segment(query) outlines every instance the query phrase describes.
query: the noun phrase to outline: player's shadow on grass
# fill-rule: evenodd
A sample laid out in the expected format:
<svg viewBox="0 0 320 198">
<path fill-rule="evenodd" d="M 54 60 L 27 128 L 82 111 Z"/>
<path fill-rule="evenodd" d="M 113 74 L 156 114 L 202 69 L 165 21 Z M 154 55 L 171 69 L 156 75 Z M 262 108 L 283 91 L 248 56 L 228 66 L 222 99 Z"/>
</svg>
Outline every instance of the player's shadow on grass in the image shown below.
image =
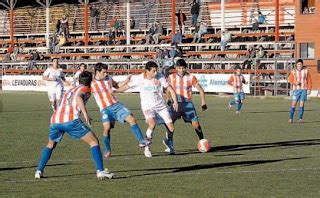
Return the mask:
<svg viewBox="0 0 320 198">
<path fill-rule="evenodd" d="M 310 139 L 306 140 L 297 140 L 291 141 L 273 142 L 269 143 L 249 144 L 233 145 L 221 146 L 213 147 L 211 151 L 212 152 L 220 152 L 237 151 L 252 150 L 270 148 L 279 148 L 298 147 L 305 146 L 320 145 L 320 139 Z"/>
<path fill-rule="evenodd" d="M 218 163 L 204 164 L 200 164 L 189 166 L 177 167 L 163 168 L 143 169 L 132 170 L 120 171 L 116 173 L 127 172 L 134 172 L 141 171 L 145 172 L 148 171 L 152 171 L 154 172 L 140 174 L 132 175 L 125 177 L 121 177 L 124 178 L 137 177 L 155 175 L 167 174 L 193 171 L 210 169 L 219 168 L 231 168 L 236 167 L 253 166 L 263 164 L 273 163 L 286 161 L 304 159 L 308 157 L 302 157 L 300 158 L 288 158 L 284 159 L 268 160 L 254 160 L 246 161 L 228 162 Z"/>
<path fill-rule="evenodd" d="M 32 166 L 28 166 L 14 167 L 10 167 L 0 168 L 0 172 L 3 171 L 11 171 L 23 169 L 27 169 L 32 168 L 36 169 L 38 167 L 34 165 Z M 56 164 L 50 164 L 45 166 L 49 167 L 47 166 L 54 166 L 52 167 L 57 166 L 63 166 L 71 164 L 69 163 L 58 163 Z"/>
</svg>

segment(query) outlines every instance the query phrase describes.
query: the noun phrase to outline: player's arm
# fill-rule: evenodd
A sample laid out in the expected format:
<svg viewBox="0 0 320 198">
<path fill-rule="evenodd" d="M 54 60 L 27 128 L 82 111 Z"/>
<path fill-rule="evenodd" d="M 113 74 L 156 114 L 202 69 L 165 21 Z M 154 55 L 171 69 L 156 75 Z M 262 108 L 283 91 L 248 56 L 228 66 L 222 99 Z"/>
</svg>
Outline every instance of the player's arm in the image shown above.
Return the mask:
<svg viewBox="0 0 320 198">
<path fill-rule="evenodd" d="M 173 100 L 173 107 L 175 111 L 178 111 L 178 103 L 176 94 L 174 90 L 171 86 L 172 85 L 168 85 L 166 88 L 166 92 L 169 92 L 171 97 Z"/>
<path fill-rule="evenodd" d="M 231 86 L 233 86 L 234 80 L 233 76 L 229 76 L 231 77 L 228 79 L 228 84 Z"/>
<path fill-rule="evenodd" d="M 129 88 L 130 90 L 130 86 L 127 84 L 124 85 L 120 87 L 113 91 L 116 92 L 123 92 L 128 90 Z"/>
<path fill-rule="evenodd" d="M 123 82 L 118 82 L 117 84 L 118 88 L 124 86 L 130 82 L 132 75 L 131 74 L 127 76 L 126 80 L 122 81 Z"/>
<path fill-rule="evenodd" d="M 201 99 L 201 103 L 202 111 L 206 111 L 207 109 L 206 101 L 205 97 L 205 93 L 202 87 L 198 82 L 195 86 L 195 88 L 199 91 Z"/>
<path fill-rule="evenodd" d="M 48 69 L 43 73 L 42 79 L 48 81 L 56 81 L 56 78 L 54 77 L 50 78 L 49 76 L 50 72 Z"/>
<path fill-rule="evenodd" d="M 86 108 L 85 104 L 82 97 L 81 98 L 81 94 L 85 94 L 84 92 L 80 92 L 76 97 L 76 101 L 84 117 L 86 123 L 90 126 L 91 126 L 91 119 L 88 114 L 88 112 Z"/>
</svg>

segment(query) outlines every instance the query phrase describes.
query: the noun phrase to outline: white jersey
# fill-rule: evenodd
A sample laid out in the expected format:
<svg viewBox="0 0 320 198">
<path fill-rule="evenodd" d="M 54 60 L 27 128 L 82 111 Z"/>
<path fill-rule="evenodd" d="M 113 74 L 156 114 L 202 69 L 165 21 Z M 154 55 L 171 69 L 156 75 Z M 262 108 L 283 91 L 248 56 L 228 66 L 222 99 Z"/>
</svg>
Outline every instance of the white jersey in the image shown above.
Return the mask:
<svg viewBox="0 0 320 198">
<path fill-rule="evenodd" d="M 152 109 L 156 109 L 161 110 L 165 108 L 167 107 L 163 98 L 162 88 L 167 88 L 169 85 L 167 81 L 164 76 L 160 73 L 158 73 L 154 79 L 147 79 L 145 73 L 144 73 L 137 76 L 133 77 L 129 84 L 130 87 L 138 87 L 140 92 L 141 106 L 142 110 Z"/>
<path fill-rule="evenodd" d="M 53 91 L 57 89 L 58 88 L 63 88 L 63 80 L 62 80 L 64 77 L 63 70 L 61 68 L 57 69 L 54 69 L 50 67 L 51 68 L 46 69 L 44 73 L 43 72 L 43 76 L 51 78 L 55 78 L 57 80 L 53 81 L 47 81 L 47 85 L 48 91 Z"/>
<path fill-rule="evenodd" d="M 81 70 L 78 70 L 75 74 L 73 78 L 74 78 L 74 86 L 80 85 L 79 84 L 79 77 L 82 72 Z"/>
</svg>

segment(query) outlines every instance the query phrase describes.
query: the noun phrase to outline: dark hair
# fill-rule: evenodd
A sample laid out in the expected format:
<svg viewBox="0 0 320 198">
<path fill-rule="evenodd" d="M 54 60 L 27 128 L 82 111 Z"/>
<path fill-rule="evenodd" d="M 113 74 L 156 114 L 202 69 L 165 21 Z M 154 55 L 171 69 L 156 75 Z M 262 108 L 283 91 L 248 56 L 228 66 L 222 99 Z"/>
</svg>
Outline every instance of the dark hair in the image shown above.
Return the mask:
<svg viewBox="0 0 320 198">
<path fill-rule="evenodd" d="M 55 60 L 59 60 L 59 58 L 55 57 L 56 58 L 52 58 L 52 62 Z"/>
<path fill-rule="evenodd" d="M 87 69 L 87 65 L 85 63 L 81 63 L 79 66 L 79 68 L 83 65 L 85 69 Z"/>
<path fill-rule="evenodd" d="M 145 69 L 149 71 L 153 68 L 158 68 L 157 62 L 156 64 L 154 61 L 148 61 L 146 64 Z"/>
<path fill-rule="evenodd" d="M 92 79 L 92 74 L 88 71 L 83 71 L 79 76 L 79 84 L 81 84 L 85 86 L 90 86 Z"/>
<path fill-rule="evenodd" d="M 187 66 L 187 64 L 184 59 L 180 58 L 182 59 L 179 59 L 177 60 L 175 65 L 176 67 L 181 66 L 183 66 L 185 69 Z"/>
<path fill-rule="evenodd" d="M 107 65 L 100 62 L 98 63 L 94 66 L 94 72 L 99 71 L 99 72 L 103 69 L 104 69 L 108 70 L 108 66 Z"/>
<path fill-rule="evenodd" d="M 302 63 L 303 65 L 303 60 L 302 59 L 298 59 L 296 62 L 296 65 L 298 63 Z"/>
<path fill-rule="evenodd" d="M 239 69 L 241 70 L 241 67 L 237 65 L 234 69 L 236 70 Z"/>
</svg>

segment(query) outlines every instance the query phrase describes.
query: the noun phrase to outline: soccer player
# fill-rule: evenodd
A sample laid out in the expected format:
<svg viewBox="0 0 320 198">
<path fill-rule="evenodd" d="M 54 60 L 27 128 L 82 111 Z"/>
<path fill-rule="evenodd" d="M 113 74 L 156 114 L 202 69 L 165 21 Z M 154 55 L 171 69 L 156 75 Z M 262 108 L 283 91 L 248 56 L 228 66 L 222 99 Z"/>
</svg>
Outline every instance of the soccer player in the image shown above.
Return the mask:
<svg viewBox="0 0 320 198">
<path fill-rule="evenodd" d="M 177 95 L 178 101 L 178 111 L 174 111 L 174 109 L 170 108 L 170 113 L 174 122 L 182 117 L 185 123 L 191 123 L 191 124 L 195 131 L 199 139 L 199 140 L 204 139 L 203 133 L 195 107 L 192 101 L 192 87 L 194 87 L 200 92 L 201 100 L 202 111 L 206 111 L 207 109 L 204 90 L 200 84 L 195 76 L 191 74 L 186 71 L 187 65 L 184 59 L 178 59 L 175 66 L 176 72 L 169 75 L 168 80 L 170 84 L 173 88 Z"/>
<path fill-rule="evenodd" d="M 86 66 L 84 63 L 81 63 L 79 67 L 79 69 L 75 74 L 73 78 L 74 83 L 72 84 L 75 86 L 77 86 L 79 83 L 79 75 L 88 68 Z"/>
<path fill-rule="evenodd" d="M 236 66 L 235 69 L 235 73 L 230 76 L 228 80 L 228 84 L 233 87 L 233 91 L 234 99 L 229 102 L 228 105 L 229 110 L 231 110 L 233 105 L 237 104 L 236 113 L 236 114 L 240 114 L 241 113 L 241 109 L 245 98 L 245 95 L 243 89 L 243 84 L 247 84 L 244 77 L 241 73 L 241 68 L 238 66 Z"/>
<path fill-rule="evenodd" d="M 308 69 L 303 66 L 303 60 L 299 59 L 296 62 L 296 66 L 290 73 L 289 78 L 288 80 L 291 85 L 292 89 L 292 99 L 290 111 L 290 116 L 289 123 L 293 123 L 293 120 L 296 106 L 299 101 L 299 122 L 303 124 L 304 106 L 304 105 L 307 100 L 307 95 L 311 94 L 312 83 L 310 74 L 308 70 Z"/>
<path fill-rule="evenodd" d="M 128 89 L 131 87 L 138 87 L 140 92 L 141 106 L 144 116 L 148 125 L 148 128 L 146 132 L 147 139 L 151 141 L 152 137 L 156 124 L 160 124 L 164 123 L 168 131 L 165 139 L 164 137 L 163 143 L 166 147 L 166 152 L 174 155 L 173 137 L 174 131 L 174 127 L 173 122 L 170 115 L 164 99 L 163 100 L 162 88 L 164 88 L 170 93 L 173 100 L 173 107 L 176 112 L 178 107 L 177 98 L 175 93 L 173 89 L 168 83 L 164 76 L 158 71 L 158 66 L 154 61 L 150 61 L 146 63 L 145 72 L 141 74 L 136 78 L 131 80 L 128 84 L 119 89 L 118 91 L 123 91 Z"/>
<path fill-rule="evenodd" d="M 49 132 L 49 140 L 47 146 L 43 149 L 35 176 L 36 180 L 42 178 L 43 176 L 44 169 L 51 155 L 57 144 L 57 143 L 61 141 L 65 132 L 75 139 L 80 139 L 89 145 L 91 150 L 92 156 L 96 166 L 97 172 L 96 174 L 98 179 L 102 179 L 107 178 L 111 179 L 114 175 L 106 170 L 108 169 L 104 169 L 102 155 L 98 141 L 96 137 L 87 125 L 91 126 L 90 125 L 90 119 L 85 105 L 91 94 L 90 90 L 90 86 L 92 79 L 92 74 L 89 72 L 82 72 L 79 77 L 79 85 L 67 91 L 63 96 L 62 101 L 58 106 L 56 110 L 53 114 L 51 118 L 51 122 Z M 80 118 L 81 112 L 85 120 L 84 124 Z"/>
<path fill-rule="evenodd" d="M 54 60 L 53 58 L 52 65 L 48 68 L 47 68 L 43 74 L 42 79 L 47 81 L 47 88 L 49 100 L 51 104 L 51 106 L 54 112 L 56 109 L 56 108 L 60 102 L 64 89 L 64 83 L 66 80 L 62 69 L 60 68 L 59 67 L 58 59 L 56 57 Z"/>
<path fill-rule="evenodd" d="M 91 84 L 91 91 L 93 95 L 100 110 L 102 116 L 103 130 L 103 140 L 105 147 L 105 151 L 104 155 L 107 159 L 111 155 L 110 136 L 110 131 L 114 126 L 116 121 L 122 123 L 127 122 L 131 125 L 131 130 L 135 136 L 139 143 L 139 147 L 144 148 L 144 153 L 146 157 L 150 157 L 151 153 L 148 147 L 150 143 L 149 141 L 145 140 L 141 132 L 141 130 L 131 112 L 121 103 L 118 100 L 114 95 L 114 89 L 118 89 L 119 87 L 123 86 L 130 81 L 130 76 L 124 82 L 120 83 L 115 82 L 112 77 L 107 74 L 108 66 L 101 63 L 96 63 L 94 70 L 94 78 Z"/>
</svg>

